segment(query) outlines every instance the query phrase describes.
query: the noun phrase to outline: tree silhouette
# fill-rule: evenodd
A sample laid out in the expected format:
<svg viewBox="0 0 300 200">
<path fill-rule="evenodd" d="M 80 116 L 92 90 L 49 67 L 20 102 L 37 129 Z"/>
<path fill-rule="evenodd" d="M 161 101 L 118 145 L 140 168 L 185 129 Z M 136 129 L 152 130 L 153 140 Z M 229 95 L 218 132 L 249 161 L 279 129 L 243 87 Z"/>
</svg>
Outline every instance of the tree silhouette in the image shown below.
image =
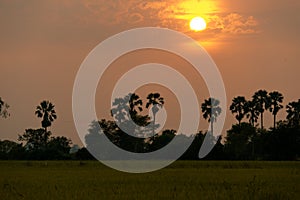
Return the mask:
<svg viewBox="0 0 300 200">
<path fill-rule="evenodd" d="M 143 103 L 139 96 L 137 94 L 133 93 L 134 94 L 128 94 L 130 95 L 129 104 L 129 113 L 133 121 L 139 126 L 145 126 L 149 124 L 149 116 L 147 115 L 142 115 L 139 113 L 143 111 Z"/>
<path fill-rule="evenodd" d="M 254 143 L 253 139 L 255 138 L 256 133 L 256 129 L 253 125 L 244 122 L 239 125 L 233 125 L 231 129 L 227 131 L 227 133 L 225 145 L 225 150 L 228 155 L 229 159 L 240 159 L 244 160 L 250 158 L 250 155 L 254 153 Z"/>
<path fill-rule="evenodd" d="M 44 131 L 47 132 L 47 127 L 50 127 L 55 119 L 57 119 L 57 117 L 56 113 L 54 109 L 55 106 L 49 101 L 44 100 L 44 101 L 41 102 L 40 105 L 37 106 L 35 113 L 36 114 L 38 118 L 42 118 L 42 122 L 41 120 L 42 127 L 46 130 Z"/>
<path fill-rule="evenodd" d="M 8 111 L 7 110 L 9 107 L 9 105 L 2 100 L 0 96 L 0 117 L 6 118 L 10 115 Z"/>
<path fill-rule="evenodd" d="M 283 108 L 283 105 L 281 103 L 283 102 L 283 98 L 284 98 L 282 94 L 276 91 L 269 93 L 269 95 L 270 105 L 269 110 L 272 114 L 274 118 L 273 125 L 274 130 L 276 127 L 276 118 L 277 114 L 279 111 L 279 110 Z"/>
<path fill-rule="evenodd" d="M 300 99 L 297 100 L 299 101 L 294 101 L 289 103 L 286 107 L 287 115 L 288 113 L 287 118 L 288 120 L 290 125 L 296 127 L 300 126 L 299 125 L 300 119 Z"/>
<path fill-rule="evenodd" d="M 124 98 L 116 98 L 113 103 L 113 104 L 111 105 L 115 107 L 111 109 L 111 115 L 114 116 L 118 123 L 121 123 L 128 120 L 129 116 L 129 107 L 128 103 L 130 98 L 130 95 L 126 95 Z"/>
<path fill-rule="evenodd" d="M 264 111 L 269 109 L 270 104 L 269 95 L 268 97 L 268 92 L 265 90 L 260 90 L 256 92 L 255 93 L 252 98 L 253 98 L 253 102 L 256 104 L 254 105 L 260 114 L 261 120 L 261 129 L 263 129 L 263 117 Z"/>
<path fill-rule="evenodd" d="M 246 106 L 247 112 L 246 116 L 249 120 L 249 122 L 253 127 L 255 122 L 256 124 L 259 114 L 258 110 L 257 110 L 255 102 L 250 100 L 251 101 L 247 101 Z"/>
<path fill-rule="evenodd" d="M 155 137 L 150 138 L 149 143 L 152 144 L 148 147 L 150 151 L 155 151 L 161 148 L 162 148 L 170 142 L 175 136 L 177 131 L 172 129 L 167 129 L 162 132 L 162 134 L 157 137 L 153 138 Z"/>
<path fill-rule="evenodd" d="M 23 135 L 19 135 L 18 140 L 26 142 L 25 147 L 25 149 L 31 151 L 35 151 L 45 149 L 47 144 L 49 141 L 51 134 L 51 132 L 49 131 L 44 131 L 46 130 L 39 128 L 41 129 L 26 129 Z"/>
<path fill-rule="evenodd" d="M 159 110 L 159 108 L 160 108 L 164 105 L 164 101 L 163 97 L 161 97 L 159 93 L 150 93 L 147 97 L 148 101 L 146 105 L 146 108 L 149 108 L 150 105 L 152 105 L 152 110 L 151 108 L 153 115 L 153 129 L 152 131 L 154 137 L 155 134 L 155 126 L 156 114 Z"/>
<path fill-rule="evenodd" d="M 230 109 L 233 115 L 234 114 L 236 113 L 235 117 L 238 121 L 239 126 L 240 125 L 242 120 L 245 116 L 247 113 L 247 99 L 246 101 L 245 97 L 241 96 L 239 96 L 235 97 L 232 101 L 232 104 L 230 105 Z"/>
<path fill-rule="evenodd" d="M 142 106 L 143 102 L 142 101 L 137 94 L 133 93 L 132 95 L 131 93 L 122 98 L 116 98 L 112 104 L 113 108 L 111 110 L 111 115 L 115 118 L 118 125 L 121 129 L 127 133 L 138 134 L 143 134 L 147 131 L 145 130 L 140 130 L 142 129 L 149 124 L 149 116 L 147 115 L 144 116 L 139 113 L 143 110 Z M 133 120 L 128 120 L 131 118 Z"/>
<path fill-rule="evenodd" d="M 130 95 L 129 104 L 130 110 L 129 110 L 131 115 L 134 115 L 139 114 L 137 113 L 143 111 L 142 104 L 143 106 L 143 103 L 139 96 L 135 93 L 131 94 L 128 95 Z"/>
<path fill-rule="evenodd" d="M 47 148 L 45 154 L 47 154 L 47 159 L 51 159 L 51 160 L 55 159 L 56 160 L 60 160 L 69 159 L 70 157 L 70 151 L 71 147 L 70 145 L 72 144 L 71 140 L 63 136 L 59 137 L 51 137 L 48 143 L 47 144 Z"/>
<path fill-rule="evenodd" d="M 211 132 L 213 136 L 213 123 L 216 122 L 217 117 L 220 115 L 222 110 L 221 109 L 219 106 L 220 102 L 219 100 L 212 98 L 208 98 L 210 99 L 205 99 L 201 106 L 204 119 L 208 120 L 211 126 Z"/>
</svg>

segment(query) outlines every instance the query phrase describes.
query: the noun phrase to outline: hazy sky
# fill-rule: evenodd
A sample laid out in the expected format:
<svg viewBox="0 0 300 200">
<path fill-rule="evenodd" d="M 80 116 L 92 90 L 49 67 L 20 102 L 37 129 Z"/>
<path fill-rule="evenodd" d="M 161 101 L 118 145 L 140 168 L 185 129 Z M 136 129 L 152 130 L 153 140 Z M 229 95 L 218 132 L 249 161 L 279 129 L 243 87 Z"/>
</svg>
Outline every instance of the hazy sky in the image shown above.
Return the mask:
<svg viewBox="0 0 300 200">
<path fill-rule="evenodd" d="M 299 58 L 300 52 L 300 3 L 296 0 L 251 0 L 224 1 L 204 0 L 189 0 L 185 1 L 173 0 L 164 1 L 156 0 L 147 1 L 137 0 L 73 0 L 30 0 L 26 1 L 0 0 L 0 91 L 0 95 L 10 106 L 11 117 L 7 119 L 0 119 L 0 139 L 7 139 L 16 140 L 18 134 L 22 134 L 26 128 L 40 128 L 40 120 L 34 116 L 35 107 L 46 98 L 55 104 L 59 119 L 54 123 L 50 130 L 56 135 L 64 135 L 71 138 L 74 143 L 80 143 L 74 125 L 72 115 L 72 90 L 75 77 L 81 64 L 89 52 L 102 41 L 119 32 L 133 28 L 149 26 L 170 28 L 184 33 L 198 41 L 207 50 L 218 66 L 224 80 L 229 103 L 234 96 L 243 95 L 249 98 L 257 90 L 261 88 L 271 91 L 278 90 L 284 94 L 286 103 L 300 98 L 300 86 L 299 82 L 300 64 Z M 194 32 L 189 29 L 189 20 L 195 16 L 202 16 L 207 22 L 207 30 L 200 32 Z M 133 58 L 123 61 L 121 57 L 116 63 L 128 65 L 139 63 Z M 151 58 L 171 65 L 170 59 L 163 60 L 152 51 Z M 225 130 L 235 121 L 232 115 L 228 112 Z M 97 100 L 104 94 L 108 87 L 97 90 Z M 117 75 L 113 71 L 111 75 L 107 75 L 107 81 L 116 79 Z M 267 125 L 271 125 L 270 120 L 271 116 L 266 115 Z M 281 111 L 279 119 L 285 118 L 285 112 Z M 202 100 L 208 96 L 198 94 Z M 174 69 L 178 63 L 174 61 Z"/>
</svg>

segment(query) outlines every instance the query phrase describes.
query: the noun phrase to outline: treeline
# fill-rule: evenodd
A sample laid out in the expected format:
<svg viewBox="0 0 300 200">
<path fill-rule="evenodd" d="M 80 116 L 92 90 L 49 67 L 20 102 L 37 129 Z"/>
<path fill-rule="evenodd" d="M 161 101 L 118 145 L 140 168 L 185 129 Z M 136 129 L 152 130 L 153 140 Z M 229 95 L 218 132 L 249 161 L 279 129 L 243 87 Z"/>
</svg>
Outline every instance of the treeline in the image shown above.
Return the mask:
<svg viewBox="0 0 300 200">
<path fill-rule="evenodd" d="M 0 159 L 3 160 L 54 160 L 87 159 L 94 159 L 85 148 L 81 148 L 77 145 L 72 146 L 72 141 L 64 136 L 58 137 L 54 137 L 48 129 L 57 118 L 57 115 L 55 109 L 55 105 L 50 102 L 45 100 L 40 103 L 36 108 L 35 115 L 39 118 L 41 118 L 41 124 L 42 128 L 34 129 L 26 129 L 23 134 L 18 135 L 18 139 L 19 143 L 12 141 L 7 140 L 1 141 L 0 139 Z M 10 116 L 8 111 L 9 105 L 0 98 L 0 117 L 6 118 Z"/>
<path fill-rule="evenodd" d="M 282 121 L 276 121 L 277 114 L 285 107 L 282 105 L 284 97 L 279 91 L 268 92 L 265 90 L 259 90 L 253 94 L 252 98 L 248 100 L 242 96 L 234 97 L 230 106 L 230 110 L 237 120 L 237 124 L 233 125 L 231 129 L 227 131 L 226 136 L 217 138 L 213 137 L 213 125 L 222 111 L 219 100 L 213 98 L 205 99 L 201 106 L 203 118 L 209 122 L 211 127 L 209 132 L 200 131 L 194 135 L 194 139 L 192 144 L 180 159 L 199 159 L 198 154 L 203 141 L 206 136 L 210 137 L 210 142 L 216 144 L 213 149 L 205 159 L 234 160 L 299 160 L 300 150 L 300 100 L 291 102 L 286 105 L 286 119 Z M 106 135 L 113 143 L 123 149 L 133 152 L 142 153 L 154 151 L 161 148 L 170 142 L 176 136 L 176 130 L 165 130 L 160 134 L 154 134 L 157 124 L 155 124 L 155 115 L 159 107 L 163 106 L 163 99 L 158 93 L 148 95 L 147 99 L 146 110 L 151 103 L 154 120 L 150 121 L 148 115 L 140 115 L 143 109 L 143 103 L 136 94 L 130 95 L 123 98 L 116 99 L 113 104 L 112 115 L 117 121 L 100 120 L 102 121 L 92 123 L 89 132 L 85 137 L 88 149 L 96 148 L 101 144 L 96 142 Z M 265 112 L 270 112 L 275 122 L 271 128 L 267 129 L 263 126 Z M 152 132 L 152 137 L 145 138 L 137 138 L 124 133 L 129 131 L 133 135 L 148 135 Z M 185 141 L 189 139 L 186 135 L 180 133 L 181 141 Z M 128 118 L 131 118 L 140 127 L 135 127 Z M 98 122 L 103 130 L 99 130 Z M 118 127 L 124 127 L 128 130 L 121 129 Z M 175 145 L 181 146 L 180 142 Z M 260 117 L 260 127 L 258 123 Z"/>
<path fill-rule="evenodd" d="M 41 160 L 94 159 L 87 149 L 92 151 L 101 145 L 102 137 L 106 137 L 117 146 L 125 150 L 138 153 L 142 153 L 155 151 L 167 145 L 175 136 L 179 137 L 182 142 L 192 139 L 183 134 L 177 134 L 175 130 L 163 130 L 160 134 L 155 131 L 159 126 L 155 121 L 157 112 L 163 107 L 165 102 L 163 97 L 158 93 L 152 93 L 147 96 L 147 102 L 144 107 L 144 103 L 137 94 L 130 94 L 122 98 L 115 99 L 111 113 L 116 121 L 103 120 L 91 122 L 90 127 L 85 137 L 87 148 L 80 148 L 76 145 L 72 146 L 71 140 L 65 137 L 53 137 L 48 129 L 57 117 L 55 110 L 55 106 L 49 101 L 43 101 L 36 109 L 35 115 L 41 119 L 42 128 L 38 129 L 28 129 L 22 134 L 18 138 L 19 143 L 11 141 L 0 141 L 0 159 L 26 159 Z M 215 144 L 214 149 L 203 159 L 220 160 L 299 160 L 300 150 L 300 100 L 288 103 L 285 107 L 282 105 L 284 96 L 279 92 L 275 91 L 270 93 L 265 90 L 259 90 L 253 94 L 252 98 L 249 100 L 242 96 L 234 97 L 229 108 L 237 120 L 237 124 L 234 124 L 224 137 L 215 138 L 213 132 L 213 126 L 221 112 L 220 104 L 219 100 L 212 98 L 206 99 L 201 105 L 202 115 L 210 124 L 210 131 L 200 131 L 192 136 L 194 141 L 180 159 L 198 160 L 198 154 L 203 141 L 206 136 L 210 139 L 210 142 Z M 264 115 L 269 111 L 273 118 L 273 126 L 268 129 L 264 128 Z M 0 99 L 0 113 L 6 113 L 1 117 L 8 117 L 10 113 L 6 110 L 10 107 Z M 287 114 L 285 120 L 277 121 L 277 114 L 285 108 Z M 153 113 L 153 120 L 147 115 L 142 114 L 145 109 Z M 109 159 L 109 152 L 103 152 L 103 154 L 107 153 Z M 178 146 L 183 145 L 178 142 Z M 142 137 L 147 135 L 151 137 Z"/>
</svg>

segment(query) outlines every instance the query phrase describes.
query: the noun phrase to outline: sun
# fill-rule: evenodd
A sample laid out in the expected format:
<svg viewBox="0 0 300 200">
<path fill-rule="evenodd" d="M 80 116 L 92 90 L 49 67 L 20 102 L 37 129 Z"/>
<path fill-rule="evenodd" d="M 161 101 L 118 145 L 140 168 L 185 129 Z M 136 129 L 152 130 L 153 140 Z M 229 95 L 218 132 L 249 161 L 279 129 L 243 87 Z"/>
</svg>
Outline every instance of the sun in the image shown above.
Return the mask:
<svg viewBox="0 0 300 200">
<path fill-rule="evenodd" d="M 201 17 L 194 17 L 190 22 L 190 26 L 191 30 L 196 31 L 201 31 L 205 30 L 207 25 L 205 20 Z"/>
</svg>

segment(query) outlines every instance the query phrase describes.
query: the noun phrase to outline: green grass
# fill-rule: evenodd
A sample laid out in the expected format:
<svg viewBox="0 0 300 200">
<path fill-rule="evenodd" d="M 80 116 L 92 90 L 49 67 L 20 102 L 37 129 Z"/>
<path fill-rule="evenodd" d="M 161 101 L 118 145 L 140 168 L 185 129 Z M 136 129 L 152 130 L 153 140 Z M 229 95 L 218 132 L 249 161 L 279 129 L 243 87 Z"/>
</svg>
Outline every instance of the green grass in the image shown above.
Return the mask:
<svg viewBox="0 0 300 200">
<path fill-rule="evenodd" d="M 105 166 L 98 162 L 92 161 L 88 162 L 72 161 L 2 161 L 0 164 L 0 199 L 36 199 L 40 200 L 53 199 L 131 199 L 145 200 L 148 199 L 154 200 L 159 199 L 250 199 L 300 199 L 300 162 L 280 162 L 248 161 L 180 161 L 176 162 L 164 169 L 155 172 L 142 174 L 130 174 L 116 171 Z"/>
</svg>

